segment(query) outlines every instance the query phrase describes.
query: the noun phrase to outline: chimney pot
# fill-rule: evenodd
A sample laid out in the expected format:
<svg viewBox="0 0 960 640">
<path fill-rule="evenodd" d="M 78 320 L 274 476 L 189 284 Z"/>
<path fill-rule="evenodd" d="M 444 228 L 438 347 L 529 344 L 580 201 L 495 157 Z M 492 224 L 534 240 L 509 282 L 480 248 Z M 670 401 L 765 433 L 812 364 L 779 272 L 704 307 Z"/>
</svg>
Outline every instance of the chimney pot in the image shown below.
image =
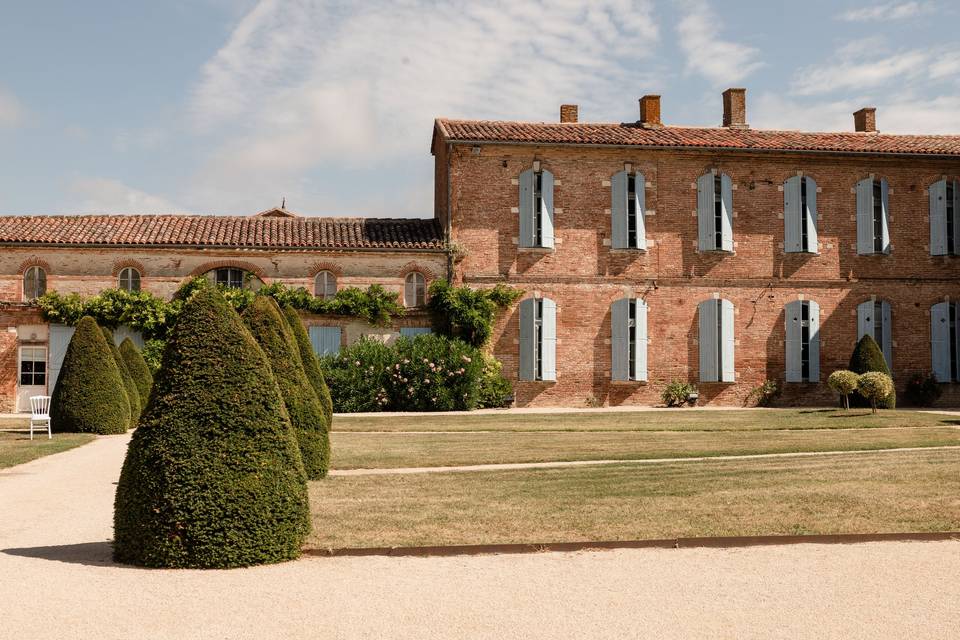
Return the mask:
<svg viewBox="0 0 960 640">
<path fill-rule="evenodd" d="M 730 88 L 722 93 L 723 101 L 723 126 L 730 128 L 738 128 L 745 129 L 750 127 L 746 121 L 746 88 Z"/>
<path fill-rule="evenodd" d="M 560 123 L 578 123 L 578 105 L 574 104 L 563 104 L 560 108 Z"/>
<path fill-rule="evenodd" d="M 640 113 L 640 124 L 645 127 L 654 128 L 662 127 L 661 114 L 661 95 L 646 95 L 639 99 Z"/>
<path fill-rule="evenodd" d="M 876 122 L 876 107 L 864 107 L 854 113 L 854 123 L 856 132 L 877 133 Z"/>
</svg>

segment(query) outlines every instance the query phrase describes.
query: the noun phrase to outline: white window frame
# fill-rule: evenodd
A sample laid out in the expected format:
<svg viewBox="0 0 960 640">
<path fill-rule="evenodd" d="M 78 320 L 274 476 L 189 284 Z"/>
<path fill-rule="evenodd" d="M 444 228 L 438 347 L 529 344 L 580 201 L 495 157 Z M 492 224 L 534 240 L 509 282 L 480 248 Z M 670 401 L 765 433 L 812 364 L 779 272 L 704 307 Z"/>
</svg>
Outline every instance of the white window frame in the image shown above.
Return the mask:
<svg viewBox="0 0 960 640">
<path fill-rule="evenodd" d="M 45 270 L 41 267 L 37 265 L 33 265 L 26 268 L 23 273 L 22 282 L 22 288 L 23 300 L 28 302 L 36 299 L 42 296 L 46 293 L 47 285 L 47 275 Z M 28 294 L 28 286 L 32 289 Z"/>
<path fill-rule="evenodd" d="M 410 308 L 423 307 L 426 303 L 426 279 L 423 273 L 416 271 L 412 271 L 405 276 L 404 285 L 404 306 Z"/>
<path fill-rule="evenodd" d="M 315 296 L 327 300 L 334 298 L 338 290 L 336 275 L 332 271 L 326 270 L 322 270 L 315 275 L 314 280 L 314 292 Z"/>
<path fill-rule="evenodd" d="M 218 286 L 224 286 L 227 288 L 244 289 L 246 280 L 247 273 L 244 269 L 236 267 L 219 267 L 214 270 L 214 283 Z M 221 272 L 226 272 L 225 282 L 221 282 L 220 276 Z M 236 284 L 236 276 L 239 272 L 239 284 Z"/>
<path fill-rule="evenodd" d="M 48 351 L 46 346 L 42 345 L 21 345 L 19 349 L 17 368 L 17 383 L 18 387 L 31 386 L 46 388 L 49 377 L 49 372 L 47 364 Z M 43 372 L 38 375 L 42 375 L 42 382 L 38 384 L 36 381 L 37 371 L 31 371 L 31 381 L 28 385 L 23 383 L 23 364 L 28 361 L 32 363 L 43 362 Z M 25 358 L 27 352 L 34 353 L 33 357 Z M 35 356 L 38 351 L 41 357 Z"/>
<path fill-rule="evenodd" d="M 136 268 L 127 266 L 121 269 L 118 275 L 118 288 L 125 291 L 138 292 L 141 290 L 141 282 L 142 274 Z"/>
</svg>

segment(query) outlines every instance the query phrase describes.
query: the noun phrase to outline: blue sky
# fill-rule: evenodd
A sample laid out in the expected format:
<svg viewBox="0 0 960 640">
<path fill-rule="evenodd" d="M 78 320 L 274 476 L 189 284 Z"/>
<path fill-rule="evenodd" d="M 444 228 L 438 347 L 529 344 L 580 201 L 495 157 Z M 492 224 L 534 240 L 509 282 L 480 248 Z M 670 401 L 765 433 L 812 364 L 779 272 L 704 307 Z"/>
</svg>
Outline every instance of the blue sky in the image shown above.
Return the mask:
<svg viewBox="0 0 960 640">
<path fill-rule="evenodd" d="M 0 27 L 0 214 L 189 212 L 246 215 L 287 202 L 290 209 L 306 215 L 432 216 L 432 159 L 428 148 L 435 116 L 556 121 L 561 102 L 579 103 L 581 121 L 632 121 L 638 119 L 637 98 L 647 93 L 661 93 L 665 124 L 717 125 L 721 117 L 720 91 L 729 86 L 748 87 L 748 120 L 753 127 L 816 130 L 852 130 L 852 111 L 869 104 L 878 107 L 878 127 L 885 132 L 960 134 L 960 5 L 952 0 L 755 2 L 725 0 L 461 1 L 329 2 L 298 0 L 33 0 L 3 0 Z"/>
</svg>

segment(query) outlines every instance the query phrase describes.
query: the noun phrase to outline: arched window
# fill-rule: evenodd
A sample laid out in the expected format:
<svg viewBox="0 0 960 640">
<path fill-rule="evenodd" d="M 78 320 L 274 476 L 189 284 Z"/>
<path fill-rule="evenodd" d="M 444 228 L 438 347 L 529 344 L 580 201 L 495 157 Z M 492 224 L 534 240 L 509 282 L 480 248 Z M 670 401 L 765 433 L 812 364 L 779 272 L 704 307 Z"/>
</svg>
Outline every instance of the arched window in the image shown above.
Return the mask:
<svg viewBox="0 0 960 640">
<path fill-rule="evenodd" d="M 120 289 L 133 292 L 140 291 L 140 283 L 141 275 L 139 271 L 132 267 L 126 267 L 121 270 L 118 277 L 118 285 Z"/>
<path fill-rule="evenodd" d="M 31 301 L 44 295 L 46 291 L 46 274 L 42 267 L 36 266 L 31 266 L 25 270 L 23 277 L 23 299 L 26 301 Z"/>
<path fill-rule="evenodd" d="M 241 289 L 244 288 L 244 282 L 246 273 L 242 269 L 230 267 L 216 269 L 214 273 L 215 278 L 214 280 L 216 285 L 231 288 Z"/>
<path fill-rule="evenodd" d="M 405 277 L 404 300 L 405 307 L 417 307 L 424 306 L 426 302 L 426 289 L 425 278 L 423 274 L 418 272 L 411 272 Z"/>
<path fill-rule="evenodd" d="M 325 270 L 319 272 L 315 277 L 315 296 L 325 299 L 331 299 L 337 294 L 337 282 L 335 274 L 329 271 Z"/>
</svg>

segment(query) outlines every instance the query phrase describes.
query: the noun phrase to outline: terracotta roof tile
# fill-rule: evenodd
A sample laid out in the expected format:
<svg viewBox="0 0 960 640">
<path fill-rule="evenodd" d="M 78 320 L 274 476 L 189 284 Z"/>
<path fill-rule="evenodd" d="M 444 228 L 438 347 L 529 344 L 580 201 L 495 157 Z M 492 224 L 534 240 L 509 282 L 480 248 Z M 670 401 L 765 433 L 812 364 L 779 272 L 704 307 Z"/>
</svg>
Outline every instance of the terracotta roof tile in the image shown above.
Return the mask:
<svg viewBox="0 0 960 640">
<path fill-rule="evenodd" d="M 196 215 L 84 215 L 80 216 L 0 216 L 0 243 L 134 246 L 138 245 L 280 249 L 441 249 L 444 245 L 442 226 L 434 219 L 204 216 Z"/>
<path fill-rule="evenodd" d="M 506 121 L 484 121 L 437 119 L 436 130 L 447 140 L 464 142 L 493 143 L 574 144 L 628 146 L 659 148 L 699 148 L 744 150 L 925 155 L 960 156 L 960 135 L 898 135 L 874 133 L 824 133 L 746 129 L 679 127 L 645 128 L 636 123 L 541 123 Z"/>
</svg>

